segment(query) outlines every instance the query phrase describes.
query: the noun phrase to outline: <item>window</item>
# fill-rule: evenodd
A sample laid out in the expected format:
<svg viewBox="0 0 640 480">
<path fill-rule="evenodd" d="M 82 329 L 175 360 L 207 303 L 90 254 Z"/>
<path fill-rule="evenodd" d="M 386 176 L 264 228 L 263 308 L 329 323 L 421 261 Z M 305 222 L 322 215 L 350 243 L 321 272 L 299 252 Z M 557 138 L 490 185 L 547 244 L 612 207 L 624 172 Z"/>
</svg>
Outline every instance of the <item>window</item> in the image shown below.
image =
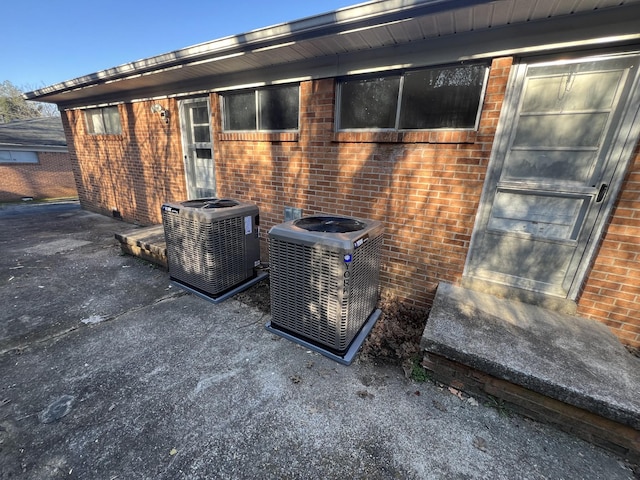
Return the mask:
<svg viewBox="0 0 640 480">
<path fill-rule="evenodd" d="M 275 87 L 223 94 L 224 131 L 273 131 L 298 130 L 299 104 L 299 85 L 290 85 L 289 86 Z"/>
<path fill-rule="evenodd" d="M 0 150 L 0 163 L 38 163 L 38 157 L 36 152 L 32 151 L 20 151 Z"/>
<path fill-rule="evenodd" d="M 338 120 L 340 130 L 359 129 L 385 129 L 400 130 L 423 129 L 472 129 L 476 127 L 487 70 L 487 65 L 471 65 L 430 68 L 376 77 L 347 78 L 339 83 Z"/>
<path fill-rule="evenodd" d="M 88 134 L 121 134 L 122 132 L 119 112 L 118 107 L 108 107 L 91 109 L 85 110 L 85 116 Z"/>
</svg>

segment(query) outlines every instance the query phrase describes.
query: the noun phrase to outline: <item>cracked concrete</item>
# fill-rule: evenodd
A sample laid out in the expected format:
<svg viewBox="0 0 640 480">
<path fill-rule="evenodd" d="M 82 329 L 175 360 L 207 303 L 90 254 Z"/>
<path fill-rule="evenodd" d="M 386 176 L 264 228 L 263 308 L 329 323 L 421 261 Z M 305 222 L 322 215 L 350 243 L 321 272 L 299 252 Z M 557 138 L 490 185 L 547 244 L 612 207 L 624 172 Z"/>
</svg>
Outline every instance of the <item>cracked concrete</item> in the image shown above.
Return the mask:
<svg viewBox="0 0 640 480">
<path fill-rule="evenodd" d="M 430 383 L 417 384 L 405 379 L 401 368 L 359 359 L 347 368 L 264 331 L 265 314 L 233 299 L 216 305 L 170 288 L 167 273 L 129 256 L 122 256 L 113 234 L 123 223 L 65 204 L 0 209 L 0 409 L 0 479 L 262 479 L 266 478 L 311 479 L 450 479 L 634 479 L 634 472 L 621 459 L 558 430 L 472 402 Z"/>
</svg>

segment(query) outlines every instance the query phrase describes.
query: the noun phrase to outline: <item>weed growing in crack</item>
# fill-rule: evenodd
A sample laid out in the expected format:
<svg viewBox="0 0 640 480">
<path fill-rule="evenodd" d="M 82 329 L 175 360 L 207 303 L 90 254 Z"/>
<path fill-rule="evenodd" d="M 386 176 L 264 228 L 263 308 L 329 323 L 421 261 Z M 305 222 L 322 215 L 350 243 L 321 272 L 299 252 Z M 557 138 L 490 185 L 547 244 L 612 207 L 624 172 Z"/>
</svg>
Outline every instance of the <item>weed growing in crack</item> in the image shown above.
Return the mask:
<svg viewBox="0 0 640 480">
<path fill-rule="evenodd" d="M 491 408 L 493 408 L 497 410 L 500 416 L 506 417 L 510 417 L 512 412 L 508 407 L 503 400 L 490 395 L 488 395 L 487 399 L 488 400 L 484 402 L 484 406 Z"/>
<path fill-rule="evenodd" d="M 431 373 L 422 366 L 419 357 L 414 357 L 411 364 L 410 379 L 418 383 L 424 383 L 433 379 Z"/>
</svg>

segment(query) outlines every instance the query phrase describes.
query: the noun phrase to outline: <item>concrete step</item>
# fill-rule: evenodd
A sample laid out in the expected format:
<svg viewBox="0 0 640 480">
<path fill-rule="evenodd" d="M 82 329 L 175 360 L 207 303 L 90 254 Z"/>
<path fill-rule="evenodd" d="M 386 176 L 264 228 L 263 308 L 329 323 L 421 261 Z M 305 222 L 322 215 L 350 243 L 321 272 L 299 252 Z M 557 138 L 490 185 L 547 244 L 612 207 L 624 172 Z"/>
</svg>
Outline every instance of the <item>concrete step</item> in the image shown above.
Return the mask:
<svg viewBox="0 0 640 480">
<path fill-rule="evenodd" d="M 122 233 L 115 233 L 115 237 L 120 243 L 122 251 L 128 254 L 139 257 L 156 264 L 166 269 L 168 268 L 167 263 L 166 242 L 165 244 L 164 230 L 162 225 L 152 225 L 154 226 L 142 227 L 128 230 Z"/>
<path fill-rule="evenodd" d="M 449 384 L 453 381 L 455 388 L 476 390 L 485 381 L 476 382 L 484 373 L 491 378 L 510 383 L 528 391 L 578 409 L 583 413 L 577 415 L 583 419 L 589 417 L 588 423 L 598 423 L 601 430 L 603 424 L 598 419 L 610 421 L 608 429 L 621 427 L 625 431 L 621 453 L 628 451 L 632 457 L 640 454 L 640 359 L 632 355 L 604 325 L 596 321 L 552 311 L 528 304 L 501 298 L 441 282 L 438 288 L 421 343 L 426 354 L 425 365 L 437 371 L 442 364 Z M 553 415 L 560 427 L 567 419 L 558 414 L 559 407 L 554 407 Z M 513 403 L 527 394 L 509 395 L 508 401 Z M 494 388 L 492 395 L 501 393 Z M 475 377 L 470 371 L 479 372 Z"/>
</svg>

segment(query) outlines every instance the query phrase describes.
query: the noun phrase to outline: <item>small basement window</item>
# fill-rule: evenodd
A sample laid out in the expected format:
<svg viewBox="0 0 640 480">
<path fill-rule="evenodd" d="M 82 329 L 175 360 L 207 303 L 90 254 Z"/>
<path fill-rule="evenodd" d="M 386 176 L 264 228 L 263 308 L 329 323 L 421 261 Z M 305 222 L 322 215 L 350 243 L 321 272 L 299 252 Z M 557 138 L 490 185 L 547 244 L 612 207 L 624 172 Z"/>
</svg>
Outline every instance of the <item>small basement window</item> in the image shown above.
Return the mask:
<svg viewBox="0 0 640 480">
<path fill-rule="evenodd" d="M 110 107 L 97 108 L 85 110 L 85 119 L 88 133 L 98 135 L 117 135 L 122 133 L 121 122 L 118 107 L 114 106 Z"/>
<path fill-rule="evenodd" d="M 38 163 L 38 157 L 36 152 L 32 151 L 22 151 L 0 150 L 0 163 Z"/>
<path fill-rule="evenodd" d="M 223 130 L 228 131 L 284 131 L 297 130 L 299 123 L 299 85 L 288 85 L 284 86 L 272 87 L 225 93 L 221 94 L 223 114 Z"/>
<path fill-rule="evenodd" d="M 473 64 L 469 65 L 448 66 L 406 71 L 388 75 L 349 77 L 338 82 L 338 130 L 420 130 L 443 129 L 476 129 L 488 71 L 487 64 Z"/>
</svg>

